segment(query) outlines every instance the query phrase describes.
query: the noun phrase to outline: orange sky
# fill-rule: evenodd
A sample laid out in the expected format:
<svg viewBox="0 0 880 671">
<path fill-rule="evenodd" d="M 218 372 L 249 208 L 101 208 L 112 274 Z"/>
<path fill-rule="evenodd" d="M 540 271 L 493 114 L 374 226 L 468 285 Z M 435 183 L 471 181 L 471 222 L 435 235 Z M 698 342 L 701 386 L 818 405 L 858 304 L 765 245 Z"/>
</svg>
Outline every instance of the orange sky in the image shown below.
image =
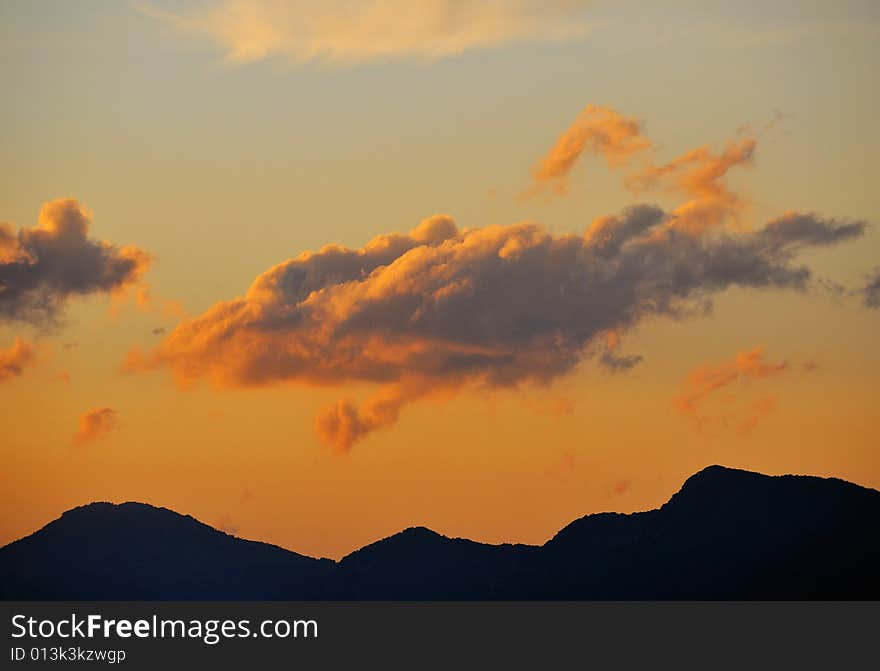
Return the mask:
<svg viewBox="0 0 880 671">
<path fill-rule="evenodd" d="M 712 462 L 766 472 L 829 475 L 880 488 L 876 270 L 880 257 L 874 159 L 880 140 L 871 123 L 876 96 L 858 83 L 876 66 L 872 12 L 857 27 L 817 6 L 811 21 L 741 10 L 745 32 L 733 34 L 721 5 L 700 25 L 673 11 L 662 28 L 683 38 L 670 47 L 622 43 L 637 14 L 563 2 L 544 15 L 527 1 L 491 11 L 474 6 L 440 24 L 408 13 L 409 32 L 391 22 L 381 50 L 335 21 L 331 2 L 295 23 L 272 2 L 218 3 L 212 13 L 177 11 L 160 4 L 117 8 L 93 22 L 59 4 L 47 24 L 23 7 L 10 12 L 2 48 L 11 54 L 0 73 L 18 100 L 1 114 L 9 134 L 0 234 L 0 400 L 3 406 L 0 544 L 29 533 L 71 507 L 95 500 L 143 501 L 172 508 L 235 533 L 310 554 L 335 557 L 415 523 L 476 540 L 542 542 L 575 517 L 603 510 L 633 511 L 658 506 L 693 472 Z M 81 72 L 82 105 L 60 106 L 43 96 L 63 92 L 65 67 Z M 660 98 L 645 62 L 664 62 L 670 89 Z M 366 2 L 364 30 L 386 30 L 379 4 Z M 825 65 L 830 53 L 847 67 L 846 82 Z M 825 53 L 810 52 L 812 30 L 826 36 Z M 41 49 L 49 31 L 69 36 Z M 805 63 L 814 69 L 811 83 L 797 79 Z M 762 39 L 738 52 L 746 34 Z"/>
</svg>

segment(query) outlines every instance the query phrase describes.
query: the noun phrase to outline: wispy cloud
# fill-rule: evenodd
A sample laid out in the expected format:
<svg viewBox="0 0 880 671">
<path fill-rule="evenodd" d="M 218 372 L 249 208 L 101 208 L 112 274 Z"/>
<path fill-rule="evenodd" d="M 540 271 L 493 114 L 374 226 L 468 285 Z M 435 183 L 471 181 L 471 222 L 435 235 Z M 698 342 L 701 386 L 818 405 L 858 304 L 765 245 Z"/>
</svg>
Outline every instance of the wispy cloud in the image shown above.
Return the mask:
<svg viewBox="0 0 880 671">
<path fill-rule="evenodd" d="M 681 393 L 675 400 L 675 407 L 693 421 L 695 426 L 701 430 L 711 426 L 719 426 L 735 430 L 744 437 L 748 437 L 762 421 L 774 413 L 779 403 L 779 396 L 775 393 L 765 394 L 750 401 L 747 396 L 770 380 L 783 376 L 815 370 L 815 362 L 794 363 L 784 360 L 774 362 L 765 360 L 763 345 L 739 353 L 731 360 L 716 364 L 707 363 L 698 367 L 684 379 Z"/>
<path fill-rule="evenodd" d="M 738 353 L 732 361 L 716 364 L 702 364 L 686 378 L 685 388 L 675 403 L 678 410 L 698 419 L 698 408 L 709 396 L 738 381 L 759 380 L 780 375 L 790 369 L 786 361 L 771 363 L 764 361 L 763 346 L 758 346 L 751 350 Z"/>
<path fill-rule="evenodd" d="M 674 226 L 680 230 L 698 234 L 714 226 L 737 225 L 745 207 L 745 200 L 727 185 L 726 180 L 729 171 L 735 167 L 752 165 L 757 142 L 753 137 L 729 141 L 719 153 L 704 145 L 690 151 L 665 164 L 657 165 L 651 164 L 627 177 L 627 185 L 637 193 L 660 187 L 675 190 L 689 198 L 674 210 Z"/>
<path fill-rule="evenodd" d="M 217 3 L 187 3 L 167 11 L 154 3 L 140 2 L 135 5 L 143 13 L 156 18 L 187 34 L 207 37 L 223 47 L 229 62 L 250 63 L 276 55 L 300 63 L 315 61 L 348 64 L 407 58 L 436 59 L 474 50 L 521 42 L 556 41 L 584 37 L 590 29 L 584 9 L 591 3 L 580 0 L 431 0 L 419 2 L 404 0 L 365 0 L 361 2 L 342 0 L 223 0 Z"/>
<path fill-rule="evenodd" d="M 543 158 L 533 168 L 531 185 L 519 195 L 523 200 L 548 191 L 557 196 L 567 195 L 569 176 L 584 154 L 603 157 L 610 167 L 623 169 L 626 186 L 636 194 L 661 189 L 683 195 L 688 199 L 673 211 L 668 226 L 698 234 L 710 227 L 738 224 L 746 206 L 746 200 L 727 185 L 728 172 L 733 168 L 752 165 L 757 145 L 757 136 L 770 128 L 778 119 L 756 130 L 745 124 L 737 133 L 751 135 L 730 140 L 719 152 L 707 146 L 697 147 L 668 162 L 657 164 L 654 160 L 654 146 L 644 133 L 641 122 L 610 107 L 588 104 Z"/>
<path fill-rule="evenodd" d="M 873 270 L 869 275 L 864 285 L 860 290 L 865 306 L 872 308 L 880 308 L 880 267 Z"/>
<path fill-rule="evenodd" d="M 548 190 L 558 195 L 564 195 L 567 191 L 567 181 L 569 174 L 579 161 L 584 153 L 603 157 L 611 167 L 617 167 L 627 163 L 632 156 L 651 147 L 651 143 L 642 133 L 640 122 L 634 118 L 625 116 L 610 107 L 589 104 L 582 110 L 568 129 L 560 135 L 555 144 L 532 170 L 533 184 L 521 194 L 521 198 L 529 198 Z"/>
</svg>

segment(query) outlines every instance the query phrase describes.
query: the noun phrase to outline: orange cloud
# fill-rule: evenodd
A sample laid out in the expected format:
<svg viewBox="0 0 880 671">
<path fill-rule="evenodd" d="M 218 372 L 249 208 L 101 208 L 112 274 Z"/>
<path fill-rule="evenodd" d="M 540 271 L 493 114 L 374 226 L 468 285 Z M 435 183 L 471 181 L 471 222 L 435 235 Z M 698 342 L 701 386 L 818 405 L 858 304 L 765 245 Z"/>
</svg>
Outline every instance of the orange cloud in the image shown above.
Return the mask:
<svg viewBox="0 0 880 671">
<path fill-rule="evenodd" d="M 730 141 L 719 154 L 706 147 L 699 147 L 661 166 L 651 165 L 626 177 L 628 186 L 636 192 L 660 186 L 677 189 L 690 199 L 674 210 L 670 225 L 676 229 L 692 234 L 698 234 L 714 227 L 738 223 L 746 205 L 744 199 L 729 188 L 724 179 L 733 167 L 752 165 L 757 144 L 754 138 L 746 138 L 735 141 Z"/>
<path fill-rule="evenodd" d="M 149 285 L 142 283 L 135 295 L 135 301 L 137 306 L 141 311 L 151 313 L 157 313 L 162 317 L 166 319 L 181 319 L 188 316 L 186 310 L 180 302 L 172 299 L 157 299 L 153 294 Z"/>
<path fill-rule="evenodd" d="M 612 496 L 619 496 L 624 494 L 630 490 L 632 484 L 631 480 L 626 479 L 615 482 L 610 489 Z"/>
<path fill-rule="evenodd" d="M 423 394 L 423 390 L 409 385 L 388 385 L 359 408 L 349 399 L 342 399 L 318 415 L 315 420 L 315 430 L 320 440 L 340 453 L 348 453 L 354 444 L 371 432 L 395 424 L 402 406 Z"/>
<path fill-rule="evenodd" d="M 117 427 L 118 421 L 118 414 L 116 410 L 108 407 L 90 409 L 79 417 L 78 429 L 73 439 L 74 444 L 79 445 L 96 440 L 105 436 Z"/>
<path fill-rule="evenodd" d="M 739 423 L 738 428 L 741 433 L 746 436 L 750 435 L 759 422 L 774 412 L 778 404 L 778 397 L 770 395 L 759 399 L 752 403 L 748 410 L 746 415 Z"/>
<path fill-rule="evenodd" d="M 632 155 L 650 148 L 652 144 L 642 135 L 640 123 L 634 118 L 624 116 L 610 107 L 588 104 L 571 125 L 558 139 L 556 143 L 532 171 L 533 185 L 521 194 L 526 199 L 548 189 L 559 195 L 567 193 L 567 177 L 584 153 L 603 157 L 611 168 L 626 164 Z"/>
<path fill-rule="evenodd" d="M 788 362 L 768 363 L 763 359 L 763 346 L 758 346 L 751 350 L 739 353 L 731 361 L 716 365 L 706 364 L 699 367 L 687 377 L 682 393 L 675 401 L 675 406 L 682 412 L 689 415 L 699 424 L 707 420 L 699 414 L 699 406 L 711 395 L 736 382 L 760 380 L 781 375 L 790 369 Z M 748 409 L 747 416 L 738 422 L 739 429 L 745 434 L 749 434 L 758 422 L 772 412 L 776 406 L 776 397 L 766 397 L 756 402 Z"/>
<path fill-rule="evenodd" d="M 225 0 L 185 13 L 162 11 L 146 3 L 136 5 L 143 13 L 163 21 L 185 33 L 208 36 L 224 48 L 229 62 L 248 64 L 277 54 L 299 63 L 315 60 L 349 64 L 409 57 L 436 59 L 473 50 L 526 41 L 556 41 L 584 36 L 590 30 L 582 11 L 588 3 L 581 0 L 507 0 L 503 2 L 461 2 L 457 0 L 429 0 L 415 3 L 408 0 L 364 0 L 354 3 L 343 0 Z"/>
<path fill-rule="evenodd" d="M 37 227 L 16 230 L 9 225 L 0 223 L 0 318 L 27 322 L 37 325 L 52 324 L 58 320 L 69 298 L 102 292 L 117 295 L 138 283 L 150 264 L 151 256 L 135 246 L 118 247 L 109 242 L 87 237 L 93 216 L 87 207 L 72 198 L 52 200 L 42 206 Z"/>
<path fill-rule="evenodd" d="M 320 413 L 315 419 L 315 430 L 319 439 L 339 454 L 347 454 L 355 444 L 374 431 L 394 425 L 403 407 L 417 400 L 428 397 L 439 398 L 452 394 L 461 384 L 461 380 L 410 374 L 402 376 L 399 382 L 384 385 L 359 407 L 350 399 L 341 399 Z"/>
<path fill-rule="evenodd" d="M 0 382 L 21 376 L 26 368 L 36 363 L 38 357 L 35 348 L 29 343 L 17 337 L 10 348 L 4 350 L 0 349 Z"/>
<path fill-rule="evenodd" d="M 643 135 L 640 122 L 611 108 L 589 104 L 578 116 L 573 124 L 560 137 L 548 153 L 533 169 L 533 184 L 520 195 L 527 198 L 549 189 L 559 195 L 567 193 L 567 177 L 584 153 L 604 157 L 610 167 L 625 167 L 625 183 L 634 193 L 662 187 L 682 194 L 688 199 L 673 210 L 666 227 L 659 230 L 658 235 L 672 229 L 698 235 L 712 228 L 739 224 L 747 204 L 744 198 L 730 189 L 725 180 L 731 168 L 752 165 L 758 142 L 753 136 L 729 141 L 719 153 L 705 146 L 689 151 L 667 163 L 658 165 L 649 159 L 654 145 Z M 614 217 L 603 217 L 594 222 L 593 236 L 603 236 L 604 220 Z M 645 152 L 644 166 L 637 168 L 631 166 L 631 158 Z"/>
<path fill-rule="evenodd" d="M 865 224 L 837 222 L 803 214 L 801 223 L 772 222 L 759 231 L 707 237 L 654 235 L 670 216 L 655 207 L 636 206 L 603 223 L 601 235 L 553 234 L 537 223 L 460 230 L 449 215 L 431 216 L 410 232 L 381 235 L 357 250 L 333 245 L 282 262 L 257 277 L 244 296 L 217 303 L 203 314 L 182 322 L 150 351 L 131 350 L 122 367 L 130 372 L 169 368 L 182 388 L 204 379 L 220 387 L 259 387 L 282 383 L 334 386 L 368 383 L 379 388 L 360 408 L 345 398 L 318 416 L 314 425 L 319 438 L 342 454 L 373 432 L 393 425 L 405 405 L 416 400 L 452 394 L 470 385 L 491 389 L 548 384 L 590 358 L 612 370 L 623 370 L 637 364 L 640 357 L 619 355 L 620 338 L 645 318 L 702 315 L 713 295 L 731 286 L 807 290 L 813 281 L 809 269 L 793 263 L 797 251 L 805 247 L 828 245 L 861 235 Z M 756 364 L 744 361 L 739 375 L 755 375 Z"/>
</svg>

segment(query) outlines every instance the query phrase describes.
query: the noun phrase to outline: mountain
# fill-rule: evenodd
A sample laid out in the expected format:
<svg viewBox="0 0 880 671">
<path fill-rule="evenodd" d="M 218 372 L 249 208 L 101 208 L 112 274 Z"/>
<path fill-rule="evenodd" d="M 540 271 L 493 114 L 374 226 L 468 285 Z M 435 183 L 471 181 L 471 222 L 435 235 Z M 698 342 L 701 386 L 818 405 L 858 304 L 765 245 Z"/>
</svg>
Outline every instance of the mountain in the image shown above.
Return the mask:
<svg viewBox="0 0 880 671">
<path fill-rule="evenodd" d="M 0 592 L 2 599 L 105 600 L 150 600 L 275 599 L 279 594 L 299 595 L 303 598 L 321 598 L 320 589 L 336 564 L 330 560 L 306 557 L 269 544 L 239 539 L 210 527 L 191 517 L 141 503 L 110 504 L 95 503 L 70 510 L 35 533 L 0 549 L 0 575 L 4 576 Z"/>
<path fill-rule="evenodd" d="M 432 600 L 441 599 L 452 600 L 482 598 L 501 598 L 515 590 L 519 580 L 533 568 L 539 548 L 527 545 L 490 545 L 459 538 L 450 539 L 423 527 L 409 529 L 369 545 L 343 558 L 339 565 L 336 588 L 344 598 L 370 600 L 401 599 Z"/>
<path fill-rule="evenodd" d="M 679 492 L 658 510 L 628 515 L 603 514 L 584 517 L 565 527 L 543 547 L 544 560 L 557 571 L 554 580 L 541 586 L 548 598 L 712 599 L 859 599 L 880 597 L 880 492 L 840 480 L 801 476 L 772 477 L 713 465 L 689 478 Z"/>
<path fill-rule="evenodd" d="M 545 599 L 880 599 L 880 492 L 840 480 L 803 476 L 769 476 L 712 465 L 689 478 L 675 495 L 659 509 L 632 514 L 600 513 L 575 520 L 542 546 L 484 544 L 460 538 L 448 538 L 422 527 L 411 528 L 360 549 L 337 562 L 306 557 L 271 545 L 239 539 L 172 511 L 136 503 L 97 503 L 73 509 L 35 533 L 0 549 L 0 598 L 9 599 Z"/>
</svg>

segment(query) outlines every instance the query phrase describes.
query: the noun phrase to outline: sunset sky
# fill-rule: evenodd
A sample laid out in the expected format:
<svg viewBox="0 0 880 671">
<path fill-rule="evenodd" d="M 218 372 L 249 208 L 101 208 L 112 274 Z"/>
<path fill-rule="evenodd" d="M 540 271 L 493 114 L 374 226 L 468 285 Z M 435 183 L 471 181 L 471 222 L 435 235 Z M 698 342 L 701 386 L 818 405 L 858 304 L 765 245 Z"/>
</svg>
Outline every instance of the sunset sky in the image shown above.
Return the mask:
<svg viewBox="0 0 880 671">
<path fill-rule="evenodd" d="M 591 512 L 643 510 L 663 503 L 692 472 L 713 463 L 767 472 L 835 476 L 880 489 L 880 199 L 878 195 L 880 7 L 877 2 L 561 1 L 466 2 L 221 0 L 214 2 L 0 1 L 0 144 L 0 401 L 3 407 L 0 544 L 28 534 L 70 508 L 97 500 L 147 502 L 176 510 L 238 535 L 334 559 L 410 525 L 489 542 L 543 542 L 570 520 Z"/>
</svg>

